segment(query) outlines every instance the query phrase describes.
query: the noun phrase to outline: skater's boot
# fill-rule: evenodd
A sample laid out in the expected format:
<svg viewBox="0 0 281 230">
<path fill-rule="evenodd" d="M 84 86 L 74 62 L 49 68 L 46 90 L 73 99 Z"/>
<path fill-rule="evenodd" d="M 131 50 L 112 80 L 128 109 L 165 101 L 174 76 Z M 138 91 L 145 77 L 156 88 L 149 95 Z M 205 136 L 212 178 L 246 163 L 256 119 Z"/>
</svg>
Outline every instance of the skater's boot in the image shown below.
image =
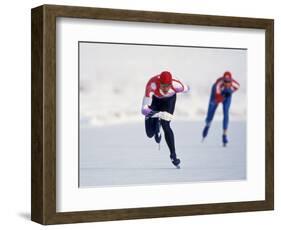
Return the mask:
<svg viewBox="0 0 281 230">
<path fill-rule="evenodd" d="M 174 166 L 175 166 L 179 169 L 181 167 L 179 166 L 181 161 L 179 161 L 181 160 L 177 158 L 175 153 L 173 154 L 172 155 L 171 153 L 170 158 Z"/>
<path fill-rule="evenodd" d="M 211 126 L 207 125 L 206 125 L 203 130 L 203 131 L 202 135 L 203 139 L 208 135 L 209 127 Z"/>
<path fill-rule="evenodd" d="M 156 131 L 154 137 L 154 138 L 157 144 L 158 142 L 158 145 L 161 141 L 162 135 L 161 137 L 160 126 L 160 118 L 157 123 Z"/>
<path fill-rule="evenodd" d="M 225 147 L 227 145 L 228 141 L 227 135 L 225 134 L 223 134 L 222 138 L 223 146 Z"/>
</svg>

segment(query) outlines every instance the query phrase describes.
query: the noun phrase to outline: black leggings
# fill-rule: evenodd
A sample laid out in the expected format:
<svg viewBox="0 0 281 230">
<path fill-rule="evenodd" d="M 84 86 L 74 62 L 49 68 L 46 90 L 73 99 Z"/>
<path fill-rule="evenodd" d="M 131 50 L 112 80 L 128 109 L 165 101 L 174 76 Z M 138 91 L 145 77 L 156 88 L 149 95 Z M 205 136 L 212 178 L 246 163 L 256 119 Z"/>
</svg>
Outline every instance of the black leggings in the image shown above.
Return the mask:
<svg viewBox="0 0 281 230">
<path fill-rule="evenodd" d="M 170 126 L 170 121 L 160 120 L 160 124 L 159 125 L 159 119 L 157 118 L 146 118 L 145 121 L 145 125 L 146 133 L 149 138 L 153 137 L 159 130 L 160 125 L 163 126 L 162 127 L 164 131 L 165 139 L 170 151 L 170 156 L 175 156 L 176 152 L 175 149 L 175 145 L 174 134 Z M 169 114 L 173 114 L 174 112 L 176 100 L 176 94 L 171 97 L 166 98 L 162 98 L 160 99 L 154 96 L 153 95 L 152 102 L 152 103 L 150 107 L 153 111 L 157 111 L 157 112 L 161 111 L 165 111 L 171 113 Z"/>
</svg>

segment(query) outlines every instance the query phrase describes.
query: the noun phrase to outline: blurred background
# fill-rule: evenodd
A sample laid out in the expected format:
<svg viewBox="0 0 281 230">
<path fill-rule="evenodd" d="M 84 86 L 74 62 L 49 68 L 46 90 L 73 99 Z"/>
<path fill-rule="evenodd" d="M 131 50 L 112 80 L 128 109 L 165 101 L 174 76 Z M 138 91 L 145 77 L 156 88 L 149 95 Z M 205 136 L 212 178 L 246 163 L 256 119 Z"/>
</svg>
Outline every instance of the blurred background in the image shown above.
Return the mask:
<svg viewBox="0 0 281 230">
<path fill-rule="evenodd" d="M 80 126 L 99 126 L 111 124 L 116 124 L 132 122 L 143 122 L 143 116 L 141 112 L 142 99 L 144 94 L 146 84 L 149 79 L 165 70 L 170 71 L 174 77 L 178 78 L 191 87 L 190 93 L 178 95 L 175 113 L 175 119 L 179 120 L 196 121 L 204 121 L 207 109 L 211 87 L 217 78 L 221 77 L 226 70 L 231 71 L 233 78 L 240 83 L 240 90 L 236 92 L 233 97 L 230 115 L 232 120 L 246 120 L 246 110 L 247 98 L 246 94 L 247 64 L 247 49 L 242 49 L 220 48 L 167 46 L 161 45 L 123 44 L 79 42 L 79 51 L 80 117 Z M 215 120 L 222 118 L 222 109 L 218 108 Z"/>
</svg>

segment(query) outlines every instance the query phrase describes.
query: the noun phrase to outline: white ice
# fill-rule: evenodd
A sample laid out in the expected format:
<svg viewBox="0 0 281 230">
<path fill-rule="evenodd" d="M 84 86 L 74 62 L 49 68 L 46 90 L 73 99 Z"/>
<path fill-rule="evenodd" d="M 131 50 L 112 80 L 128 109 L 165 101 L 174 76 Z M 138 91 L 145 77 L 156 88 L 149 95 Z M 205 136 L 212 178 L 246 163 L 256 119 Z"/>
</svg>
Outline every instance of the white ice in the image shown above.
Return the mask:
<svg viewBox="0 0 281 230">
<path fill-rule="evenodd" d="M 79 183 L 81 187 L 108 186 L 119 186 L 180 183 L 212 181 L 241 180 L 246 180 L 246 122 L 242 121 L 231 122 L 229 129 L 229 143 L 227 147 L 222 147 L 222 126 L 221 122 L 217 121 L 213 123 L 208 136 L 202 144 L 201 141 L 201 134 L 204 122 L 195 122 L 172 121 L 171 126 L 174 130 L 177 154 L 181 161 L 181 169 L 176 169 L 172 164 L 169 158 L 169 152 L 163 137 L 160 152 L 153 138 L 150 139 L 146 137 L 143 123 L 139 123 L 112 125 L 98 127 L 84 125 L 81 122 L 80 133 L 80 160 Z"/>
</svg>

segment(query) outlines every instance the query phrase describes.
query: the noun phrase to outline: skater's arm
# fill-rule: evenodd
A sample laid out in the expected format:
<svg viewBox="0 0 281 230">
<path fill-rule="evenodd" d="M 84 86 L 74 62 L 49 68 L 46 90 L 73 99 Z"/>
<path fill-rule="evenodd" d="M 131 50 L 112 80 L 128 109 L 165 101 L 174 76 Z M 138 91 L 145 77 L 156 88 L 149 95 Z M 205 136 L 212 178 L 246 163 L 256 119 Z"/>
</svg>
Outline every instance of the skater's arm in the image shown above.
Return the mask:
<svg viewBox="0 0 281 230">
<path fill-rule="evenodd" d="M 150 106 L 152 101 L 151 97 L 148 97 L 144 96 L 143 98 L 142 107 L 142 111 L 141 109 L 142 114 L 146 116 L 147 115 L 152 112 L 152 108 L 151 110 L 149 106 Z"/>
<path fill-rule="evenodd" d="M 240 85 L 236 80 L 232 79 L 232 87 L 231 85 L 232 92 L 233 92 L 237 91 L 240 87 Z"/>
<path fill-rule="evenodd" d="M 220 95 L 222 91 L 223 83 L 224 83 L 222 79 L 219 79 L 216 83 L 216 95 Z"/>
<path fill-rule="evenodd" d="M 154 77 L 150 79 L 146 85 L 145 92 L 145 94 L 143 98 L 142 107 L 141 111 L 144 116 L 145 114 L 145 116 L 152 112 L 152 109 L 151 111 L 150 106 L 152 102 L 152 96 L 154 93 L 154 92 L 156 89 L 155 77 Z"/>
<path fill-rule="evenodd" d="M 173 79 L 173 87 L 177 94 L 178 93 L 186 93 L 190 91 L 190 87 L 187 85 L 183 83 L 181 83 L 183 82 L 177 79 Z"/>
<path fill-rule="evenodd" d="M 222 102 L 224 99 L 224 98 L 222 94 L 222 92 L 223 80 L 218 80 L 216 83 L 215 99 L 215 102 L 218 103 Z"/>
<path fill-rule="evenodd" d="M 155 81 L 155 77 L 154 77 L 150 79 L 146 85 L 145 92 L 145 97 L 151 98 L 157 88 L 157 86 Z"/>
</svg>

